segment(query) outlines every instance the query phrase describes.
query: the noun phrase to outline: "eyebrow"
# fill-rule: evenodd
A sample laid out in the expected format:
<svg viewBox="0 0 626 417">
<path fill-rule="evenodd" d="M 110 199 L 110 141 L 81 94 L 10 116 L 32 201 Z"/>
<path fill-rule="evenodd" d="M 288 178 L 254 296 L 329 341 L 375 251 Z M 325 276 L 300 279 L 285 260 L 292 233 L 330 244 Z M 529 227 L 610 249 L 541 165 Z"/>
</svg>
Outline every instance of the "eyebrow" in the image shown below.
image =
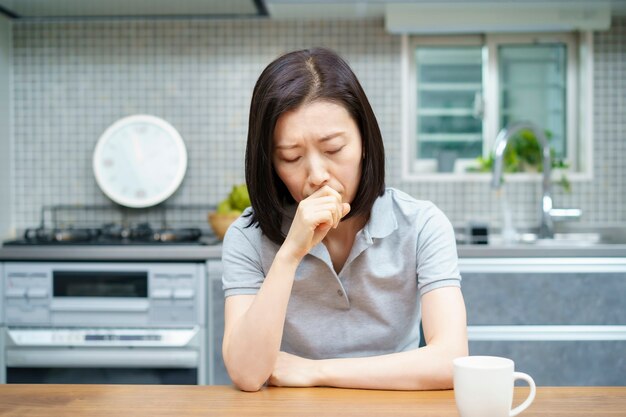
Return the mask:
<svg viewBox="0 0 626 417">
<path fill-rule="evenodd" d="M 325 142 L 330 140 L 336 137 L 343 135 L 345 132 L 341 131 L 333 133 L 324 136 L 318 139 L 318 142 Z M 292 145 L 278 145 L 274 147 L 277 149 L 284 150 L 288 149 L 292 149 L 300 146 L 298 144 L 294 144 Z"/>
</svg>

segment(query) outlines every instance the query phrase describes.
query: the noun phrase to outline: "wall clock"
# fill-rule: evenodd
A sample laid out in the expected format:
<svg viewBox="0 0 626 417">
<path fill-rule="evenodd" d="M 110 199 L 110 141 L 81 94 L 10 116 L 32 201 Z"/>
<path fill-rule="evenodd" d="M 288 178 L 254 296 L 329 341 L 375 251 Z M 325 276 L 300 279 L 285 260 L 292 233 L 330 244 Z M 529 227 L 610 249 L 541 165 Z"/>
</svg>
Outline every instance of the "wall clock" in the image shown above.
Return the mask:
<svg viewBox="0 0 626 417">
<path fill-rule="evenodd" d="M 187 151 L 182 138 L 175 128 L 162 119 L 148 115 L 135 115 L 121 119 L 106 129 L 97 142 L 93 156 L 93 169 L 98 186 L 111 200 L 126 207 L 141 208 L 153 206 L 162 202 L 172 195 L 182 183 L 187 167 Z"/>
</svg>

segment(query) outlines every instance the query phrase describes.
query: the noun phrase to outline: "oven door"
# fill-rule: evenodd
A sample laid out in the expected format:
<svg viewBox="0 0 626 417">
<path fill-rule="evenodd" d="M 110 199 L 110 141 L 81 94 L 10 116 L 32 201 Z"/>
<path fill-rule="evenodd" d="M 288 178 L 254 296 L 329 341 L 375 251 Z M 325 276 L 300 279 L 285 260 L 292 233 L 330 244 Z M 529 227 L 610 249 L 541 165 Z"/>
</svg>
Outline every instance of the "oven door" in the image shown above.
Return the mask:
<svg viewBox="0 0 626 417">
<path fill-rule="evenodd" d="M 177 346 L 173 343 L 168 346 L 159 346 L 155 343 L 144 347 L 139 343 L 124 346 L 124 341 L 114 340 L 104 341 L 104 346 L 82 346 L 78 344 L 61 346 L 49 340 L 27 343 L 22 342 L 9 330 L 5 355 L 6 361 L 6 383 L 34 383 L 81 384 L 85 383 L 110 384 L 162 384 L 193 385 L 206 383 L 206 374 L 203 370 L 205 362 L 198 346 L 194 343 Z M 195 339 L 201 340 L 201 335 L 195 334 L 191 341 Z M 47 333 L 38 329 L 32 333 Z M 20 330 L 22 334 L 28 334 L 28 330 Z M 52 330 L 53 338 L 59 336 Z"/>
<path fill-rule="evenodd" d="M 111 348 L 105 349 L 93 348 L 66 349 L 62 348 L 10 349 L 6 354 L 6 373 L 7 383 L 46 383 L 65 384 L 163 384 L 192 385 L 199 384 L 199 378 L 197 352 L 181 349 L 164 349 L 160 350 L 150 349 Z"/>
</svg>

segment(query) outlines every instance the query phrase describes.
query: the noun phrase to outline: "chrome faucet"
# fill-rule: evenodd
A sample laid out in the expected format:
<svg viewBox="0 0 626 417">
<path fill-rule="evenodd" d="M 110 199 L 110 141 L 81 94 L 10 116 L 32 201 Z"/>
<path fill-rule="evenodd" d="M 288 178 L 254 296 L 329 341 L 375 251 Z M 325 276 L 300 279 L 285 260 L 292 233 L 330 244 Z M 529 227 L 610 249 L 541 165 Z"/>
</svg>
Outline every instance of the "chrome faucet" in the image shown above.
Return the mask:
<svg viewBox="0 0 626 417">
<path fill-rule="evenodd" d="M 582 213 L 580 209 L 557 209 L 553 208 L 553 202 L 551 194 L 551 159 L 550 148 L 546 137 L 542 129 L 529 122 L 519 122 L 502 129 L 497 135 L 494 146 L 494 161 L 492 181 L 491 185 L 493 189 L 499 189 L 502 184 L 502 179 L 504 160 L 504 152 L 508 143 L 509 139 L 521 130 L 530 130 L 535 134 L 541 147 L 543 163 L 542 192 L 539 233 L 538 235 L 539 239 L 554 238 L 554 220 L 567 220 L 580 218 Z"/>
</svg>

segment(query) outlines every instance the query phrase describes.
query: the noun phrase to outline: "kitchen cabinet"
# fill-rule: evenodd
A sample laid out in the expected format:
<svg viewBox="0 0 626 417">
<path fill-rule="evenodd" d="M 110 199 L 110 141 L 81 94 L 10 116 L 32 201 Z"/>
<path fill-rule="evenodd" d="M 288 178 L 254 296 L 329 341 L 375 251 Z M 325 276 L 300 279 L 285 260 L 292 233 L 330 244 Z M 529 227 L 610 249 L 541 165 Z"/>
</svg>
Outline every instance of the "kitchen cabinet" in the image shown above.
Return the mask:
<svg viewBox="0 0 626 417">
<path fill-rule="evenodd" d="M 626 258 L 474 258 L 460 260 L 460 268 L 463 278 L 462 287 L 467 309 L 471 355 L 492 355 L 508 357 L 515 361 L 516 369 L 531 374 L 538 385 L 546 386 L 587 385 L 595 386 L 626 385 L 626 302 Z M 210 260 L 209 269 L 211 299 L 210 314 L 211 377 L 214 384 L 231 384 L 223 363 L 221 352 L 224 312 L 224 302 L 221 279 L 222 271 L 221 260 Z"/>
<path fill-rule="evenodd" d="M 5 335 L 4 304 L 4 286 L 2 282 L 0 282 L 0 384 L 6 381 L 5 354 Z M 4 264 L 0 262 L 0 277 L 4 277 Z"/>
<path fill-rule="evenodd" d="M 538 341 L 496 341 L 470 340 L 470 354 L 508 357 L 514 360 L 516 371 L 525 372 L 532 376 L 538 386 L 621 386 L 626 384 L 626 364 L 624 360 L 624 352 L 626 352 L 626 341 L 605 340 L 601 341 L 578 341 L 574 340 L 562 341 L 554 340 Z"/>
<path fill-rule="evenodd" d="M 209 353 L 209 383 L 213 385 L 225 385 L 232 384 L 225 367 L 222 355 L 222 345 L 224 329 L 224 294 L 222 288 L 222 261 L 215 259 L 207 261 L 209 282 L 207 286 L 209 290 L 209 294 L 208 298 L 210 301 L 208 308 L 209 314 L 209 340 L 207 345 Z"/>
<path fill-rule="evenodd" d="M 626 361 L 623 356 L 626 348 L 626 258 L 532 258 L 502 259 L 460 259 L 460 266 L 468 318 L 468 332 L 470 340 L 470 354 L 504 356 L 515 360 L 517 370 L 531 374 L 538 385 L 560 386 L 567 385 L 626 385 Z"/>
</svg>

